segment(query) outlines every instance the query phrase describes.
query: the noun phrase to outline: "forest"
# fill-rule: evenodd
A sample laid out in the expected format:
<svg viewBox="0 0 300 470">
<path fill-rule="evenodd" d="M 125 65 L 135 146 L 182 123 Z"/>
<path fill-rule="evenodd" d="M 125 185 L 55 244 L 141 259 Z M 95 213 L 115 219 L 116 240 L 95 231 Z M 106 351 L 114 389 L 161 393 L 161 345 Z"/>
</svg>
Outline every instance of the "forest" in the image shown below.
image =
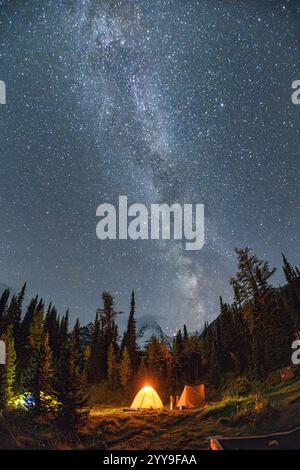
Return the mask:
<svg viewBox="0 0 300 470">
<path fill-rule="evenodd" d="M 127 328 L 121 336 L 118 331 L 117 320 L 118 313 L 112 295 L 106 291 L 102 295 L 102 304 L 96 312 L 91 328 L 80 325 L 78 318 L 73 327 L 69 327 L 69 313 L 60 316 L 53 304 L 47 305 L 37 296 L 31 299 L 28 306 L 24 306 L 26 283 L 17 295 L 11 295 L 7 288 L 2 294 L 0 300 L 0 338 L 6 343 L 6 364 L 0 366 L 0 410 L 3 412 L 22 403 L 35 417 L 51 413 L 59 426 L 70 429 L 76 428 L 87 417 L 89 409 L 89 389 L 94 384 L 105 383 L 112 394 L 119 392 L 124 398 L 124 404 L 146 382 L 154 386 L 166 402 L 169 395 L 179 393 L 184 384 L 204 383 L 207 389 L 216 391 L 237 377 L 246 377 L 250 381 L 264 378 L 273 371 L 291 364 L 292 343 L 300 330 L 300 273 L 298 268 L 291 265 L 283 254 L 284 286 L 274 287 L 271 282 L 275 269 L 266 261 L 260 259 L 248 248 L 236 249 L 238 272 L 230 280 L 235 300 L 230 304 L 220 299 L 220 311 L 218 317 L 200 333 L 189 334 L 185 325 L 172 339 L 172 343 L 152 337 L 144 350 L 138 350 L 136 334 L 136 305 L 134 291 L 131 295 Z"/>
</svg>

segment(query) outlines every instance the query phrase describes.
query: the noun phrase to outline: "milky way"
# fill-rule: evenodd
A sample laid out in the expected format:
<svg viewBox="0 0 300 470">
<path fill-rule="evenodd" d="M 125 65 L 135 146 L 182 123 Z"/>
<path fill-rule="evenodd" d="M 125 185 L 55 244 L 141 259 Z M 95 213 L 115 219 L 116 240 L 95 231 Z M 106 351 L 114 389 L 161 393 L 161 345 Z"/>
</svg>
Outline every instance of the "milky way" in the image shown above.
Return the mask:
<svg viewBox="0 0 300 470">
<path fill-rule="evenodd" d="M 115 294 L 118 309 L 127 311 L 132 288 L 136 291 L 138 315 L 150 314 L 157 317 L 165 330 L 171 333 L 185 322 L 190 330 L 200 329 L 218 314 L 219 295 L 230 301 L 229 277 L 235 272 L 234 246 L 249 246 L 278 267 L 282 250 L 294 262 L 299 262 L 300 159 L 299 154 L 300 108 L 291 103 L 291 82 L 300 78 L 300 4 L 292 1 L 119 1 L 38 1 L 10 2 L 1 0 L 0 5 L 0 77 L 7 85 L 7 104 L 0 107 L 0 281 L 16 289 L 27 279 L 29 294 L 40 293 L 47 301 L 52 300 L 62 312 L 69 306 L 72 318 L 79 316 L 84 324 L 92 319 L 103 289 Z M 118 195 L 127 195 L 130 203 L 203 203 L 205 207 L 205 247 L 198 252 L 187 252 L 179 241 L 101 241 L 96 238 L 96 207 L 103 202 L 117 203 Z M 283 282 L 279 272 L 274 281 Z"/>
</svg>

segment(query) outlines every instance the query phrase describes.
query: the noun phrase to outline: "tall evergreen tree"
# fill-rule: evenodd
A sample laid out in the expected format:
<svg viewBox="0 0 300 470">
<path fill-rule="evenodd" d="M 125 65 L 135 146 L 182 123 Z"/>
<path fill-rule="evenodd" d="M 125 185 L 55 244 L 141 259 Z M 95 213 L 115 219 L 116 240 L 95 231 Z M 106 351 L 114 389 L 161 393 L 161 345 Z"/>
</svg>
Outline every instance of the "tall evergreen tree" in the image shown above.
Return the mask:
<svg viewBox="0 0 300 470">
<path fill-rule="evenodd" d="M 101 330 L 101 325 L 99 315 L 97 311 L 92 331 L 91 343 L 90 348 L 90 352 L 88 360 L 88 377 L 90 382 L 93 383 L 99 382 L 101 377 L 101 370 L 100 365 L 104 358 L 103 334 Z"/>
<path fill-rule="evenodd" d="M 220 382 L 220 365 L 215 340 L 212 340 L 210 346 L 210 353 L 208 365 L 208 379 L 210 383 L 211 384 L 215 387 L 218 387 Z"/>
<path fill-rule="evenodd" d="M 5 289 L 2 294 L 0 298 L 0 324 L 4 319 L 7 307 L 9 297 L 10 293 L 9 289 Z M 0 334 L 2 334 L 4 332 L 0 330 Z"/>
<path fill-rule="evenodd" d="M 41 389 L 45 394 L 52 395 L 53 393 L 53 356 L 49 340 L 49 334 L 45 332 L 43 337 L 43 341 L 41 347 L 39 364 L 40 362 L 40 372 L 42 380 L 41 383 Z"/>
<path fill-rule="evenodd" d="M 38 305 L 38 296 L 34 297 L 36 298 L 32 298 L 27 308 L 26 312 L 22 321 L 21 325 L 20 338 L 21 336 L 20 345 L 20 355 L 21 369 L 28 363 L 29 357 L 29 348 L 27 342 L 29 334 L 29 329 Z"/>
<path fill-rule="evenodd" d="M 119 371 L 120 382 L 125 392 L 128 391 L 129 385 L 131 381 L 132 376 L 132 372 L 129 354 L 126 345 L 123 350 L 122 354 Z"/>
<path fill-rule="evenodd" d="M 21 345 L 21 330 L 22 310 L 22 306 L 24 299 L 26 287 L 26 283 L 24 283 L 17 297 L 16 302 L 16 311 L 14 316 L 13 325 L 14 331 L 13 331 L 16 349 L 17 353 L 21 352 L 20 351 Z"/>
<path fill-rule="evenodd" d="M 60 336 L 60 323 L 56 308 L 50 303 L 48 309 L 45 319 L 45 329 L 49 335 L 49 342 L 53 355 L 55 363 L 59 357 L 59 348 L 61 339 Z"/>
<path fill-rule="evenodd" d="M 298 277 L 296 271 L 288 261 L 284 254 L 282 254 L 283 262 L 283 269 L 285 277 L 287 282 L 290 283 Z"/>
<path fill-rule="evenodd" d="M 68 338 L 69 318 L 69 312 L 68 309 L 66 313 L 61 319 L 61 321 L 59 325 L 58 338 L 58 354 L 64 353 L 64 346 L 67 342 Z"/>
<path fill-rule="evenodd" d="M 29 329 L 29 336 L 28 343 L 30 346 L 30 360 L 25 379 L 25 387 L 33 395 L 34 406 L 32 411 L 36 414 L 39 414 L 49 409 L 49 401 L 44 397 L 53 395 L 53 357 L 49 342 L 49 334 L 43 329 L 43 312 L 40 311 L 35 313 L 34 319 Z"/>
<path fill-rule="evenodd" d="M 6 363 L 1 368 L 0 389 L 0 401 L 2 402 L 2 406 L 6 406 L 13 398 L 15 394 L 16 370 L 16 353 L 14 344 L 13 331 L 13 325 L 10 325 L 7 329 L 5 334 L 2 338 L 6 346 Z"/>
<path fill-rule="evenodd" d="M 76 375 L 76 373 L 80 374 L 81 372 L 82 360 L 82 354 L 80 340 L 80 326 L 79 319 L 77 319 L 72 332 L 69 351 L 70 373 L 71 377 L 72 376 Z"/>
<path fill-rule="evenodd" d="M 129 316 L 128 320 L 127 329 L 124 335 L 123 346 L 122 350 L 126 345 L 129 355 L 132 369 L 133 373 L 137 373 L 138 363 L 137 345 L 136 340 L 136 327 L 135 312 L 136 308 L 135 303 L 135 298 L 134 291 L 132 291 L 131 298 L 131 303 Z"/>
<path fill-rule="evenodd" d="M 37 296 L 33 298 L 32 298 L 28 306 L 22 322 L 21 328 L 22 332 L 22 336 L 27 336 L 29 328 L 29 326 L 33 317 L 35 311 L 36 311 L 38 303 L 38 296 Z"/>
<path fill-rule="evenodd" d="M 107 368 L 108 374 L 107 372 L 108 379 L 108 383 L 111 389 L 111 390 L 115 391 L 117 389 L 119 380 L 118 379 L 119 373 L 119 369 L 113 343 L 111 343 L 109 348 L 108 357 L 108 364 Z"/>
<path fill-rule="evenodd" d="M 117 340 L 118 340 L 118 331 L 116 321 L 115 321 L 117 312 L 115 311 L 114 300 L 111 294 L 107 292 L 102 293 L 103 309 L 98 309 L 96 313 L 96 322 L 92 339 L 91 348 L 91 358 L 90 362 L 96 369 L 91 371 L 92 373 L 92 380 L 96 381 L 107 378 L 108 351 L 110 344 L 113 343 L 116 352 L 119 348 Z"/>
<path fill-rule="evenodd" d="M 138 387 L 139 388 L 140 388 L 147 382 L 148 372 L 147 364 L 145 354 L 143 354 L 141 358 L 137 374 L 136 373 L 135 381 Z"/>
<path fill-rule="evenodd" d="M 56 382 L 56 392 L 59 404 L 58 408 L 57 419 L 58 424 L 67 432 L 71 432 L 71 433 L 83 423 L 87 415 L 87 398 L 84 392 L 84 380 L 79 366 L 81 353 L 79 341 L 78 339 L 79 323 L 76 324 L 71 335 L 64 359 L 61 357 L 57 373 Z"/>
<path fill-rule="evenodd" d="M 238 265 L 239 269 L 235 277 L 230 280 L 235 292 L 235 297 L 238 304 L 245 303 L 254 299 L 256 300 L 260 300 L 265 291 L 270 287 L 269 280 L 274 273 L 276 268 L 270 269 L 268 262 L 261 260 L 251 253 L 251 249 L 247 247 L 245 248 L 235 250 L 238 258 Z"/>
<path fill-rule="evenodd" d="M 14 325 L 16 314 L 17 316 L 18 309 L 17 296 L 15 295 L 13 295 L 11 299 L 8 307 L 6 313 L 5 317 L 5 321 L 7 325 Z"/>
<path fill-rule="evenodd" d="M 186 341 L 188 340 L 188 334 L 186 324 L 184 324 L 183 329 L 183 340 Z"/>
<path fill-rule="evenodd" d="M 36 310 L 33 316 L 31 323 L 30 322 L 27 340 L 27 346 L 30 352 L 34 350 L 38 350 L 40 347 L 42 343 L 43 337 L 44 315 L 44 314 L 43 310 Z"/>
</svg>

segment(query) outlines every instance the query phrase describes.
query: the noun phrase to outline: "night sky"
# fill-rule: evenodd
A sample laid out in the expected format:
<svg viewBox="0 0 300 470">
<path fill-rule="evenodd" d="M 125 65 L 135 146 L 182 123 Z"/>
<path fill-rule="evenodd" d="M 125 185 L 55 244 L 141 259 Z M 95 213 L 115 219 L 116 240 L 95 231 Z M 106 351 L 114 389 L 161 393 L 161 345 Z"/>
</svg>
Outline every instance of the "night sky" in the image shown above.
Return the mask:
<svg viewBox="0 0 300 470">
<path fill-rule="evenodd" d="M 0 281 L 17 290 L 26 279 L 30 296 L 38 292 L 47 301 L 52 300 L 63 314 L 68 306 L 72 320 L 79 316 L 83 324 L 92 320 L 103 289 L 115 294 L 118 309 L 128 312 L 131 289 L 136 291 L 137 315 L 153 314 L 169 335 L 185 322 L 191 331 L 202 328 L 205 321 L 211 321 L 218 313 L 220 294 L 228 301 L 231 295 L 228 279 L 236 270 L 234 247 L 251 246 L 258 255 L 280 268 L 282 250 L 293 264 L 299 262 L 300 196 L 300 107 L 291 104 L 292 81 L 300 78 L 300 1 L 245 1 L 229 0 L 133 1 L 2 1 L 0 5 L 0 79 L 7 83 L 7 104 L 0 107 Z M 99 241 L 96 236 L 96 207 L 103 202 L 117 203 L 118 195 L 127 195 L 130 203 L 203 203 L 205 207 L 205 247 L 198 252 L 186 251 L 179 241 Z M 274 278 L 274 284 L 284 282 L 279 271 Z"/>
</svg>

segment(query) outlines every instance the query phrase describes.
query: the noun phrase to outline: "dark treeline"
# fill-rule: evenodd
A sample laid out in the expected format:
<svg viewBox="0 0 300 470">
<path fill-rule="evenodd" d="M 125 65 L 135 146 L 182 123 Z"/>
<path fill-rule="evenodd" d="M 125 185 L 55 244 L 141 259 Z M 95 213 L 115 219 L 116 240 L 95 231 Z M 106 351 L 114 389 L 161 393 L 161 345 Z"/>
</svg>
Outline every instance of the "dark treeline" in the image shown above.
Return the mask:
<svg viewBox="0 0 300 470">
<path fill-rule="evenodd" d="M 234 301 L 231 305 L 220 300 L 220 315 L 211 325 L 206 325 L 202 334 L 189 335 L 185 325 L 170 342 L 160 341 L 153 336 L 143 351 L 138 349 L 136 338 L 136 309 L 134 292 L 132 292 L 127 327 L 122 337 L 118 334 L 116 309 L 112 295 L 106 292 L 102 296 L 102 307 L 97 310 L 95 319 L 87 335 L 87 327 L 81 327 L 78 319 L 70 332 L 68 313 L 60 317 L 52 303 L 46 308 L 43 300 L 37 297 L 33 298 L 26 309 L 23 307 L 26 283 L 18 294 L 10 297 L 8 289 L 4 291 L 0 299 L 0 338 L 5 341 L 7 353 L 6 365 L 0 367 L 0 410 L 11 405 L 17 395 L 28 393 L 32 396 L 32 412 L 38 414 L 54 409 L 56 418 L 62 425 L 75 426 L 85 415 L 87 400 L 85 393 L 90 384 L 105 382 L 112 392 L 123 390 L 125 398 L 148 381 L 157 388 L 163 396 L 179 392 L 185 383 L 194 384 L 201 382 L 216 388 L 225 383 L 227 377 L 246 375 L 251 378 L 262 378 L 275 369 L 289 365 L 291 360 L 291 344 L 300 329 L 300 274 L 298 268 L 293 268 L 283 255 L 283 267 L 286 283 L 284 287 L 274 288 L 270 282 L 275 270 L 270 268 L 268 263 L 257 258 L 249 248 L 236 250 L 238 261 L 238 272 L 230 281 L 234 291 Z"/>
</svg>

